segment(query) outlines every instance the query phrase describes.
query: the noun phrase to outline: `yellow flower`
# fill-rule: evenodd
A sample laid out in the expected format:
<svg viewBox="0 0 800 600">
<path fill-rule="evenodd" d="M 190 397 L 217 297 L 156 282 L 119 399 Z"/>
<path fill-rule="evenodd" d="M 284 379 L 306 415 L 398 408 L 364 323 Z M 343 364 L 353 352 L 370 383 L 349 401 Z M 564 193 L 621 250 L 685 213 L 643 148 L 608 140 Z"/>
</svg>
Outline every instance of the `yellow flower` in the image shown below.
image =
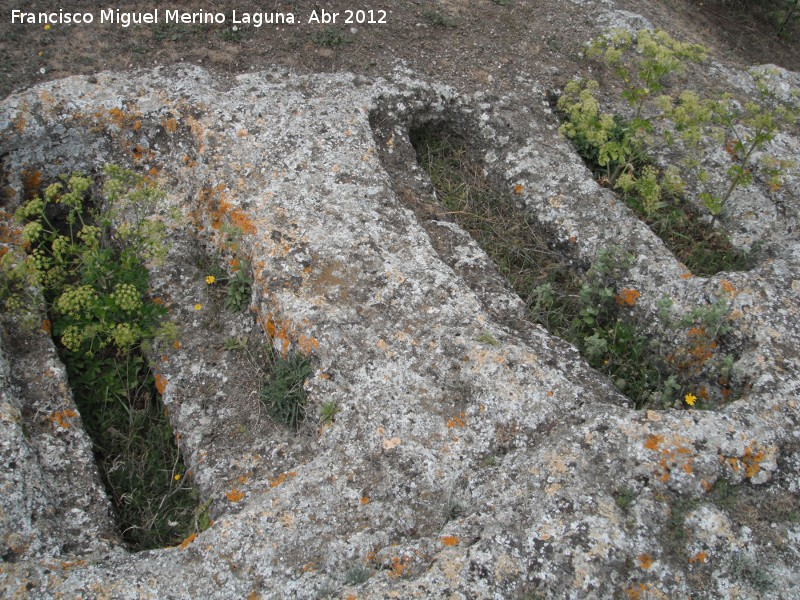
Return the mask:
<svg viewBox="0 0 800 600">
<path fill-rule="evenodd" d="M 194 309 L 197 311 L 200 311 L 202 309 L 202 305 L 198 303 L 194 305 Z"/>
<path fill-rule="evenodd" d="M 44 30 L 47 31 L 51 29 L 51 25 L 49 24 L 45 24 L 44 26 Z"/>
<path fill-rule="evenodd" d="M 685 395 L 685 402 L 690 406 L 694 406 L 695 403 L 697 399 L 697 397 L 690 393 L 689 393 Z"/>
<path fill-rule="evenodd" d="M 212 275 L 208 275 L 205 279 L 206 283 L 210 285 L 214 283 L 215 281 L 215 277 Z"/>
<path fill-rule="evenodd" d="M 174 480 L 177 481 L 179 481 L 181 479 L 181 475 L 179 474 L 175 474 L 174 476 Z"/>
</svg>

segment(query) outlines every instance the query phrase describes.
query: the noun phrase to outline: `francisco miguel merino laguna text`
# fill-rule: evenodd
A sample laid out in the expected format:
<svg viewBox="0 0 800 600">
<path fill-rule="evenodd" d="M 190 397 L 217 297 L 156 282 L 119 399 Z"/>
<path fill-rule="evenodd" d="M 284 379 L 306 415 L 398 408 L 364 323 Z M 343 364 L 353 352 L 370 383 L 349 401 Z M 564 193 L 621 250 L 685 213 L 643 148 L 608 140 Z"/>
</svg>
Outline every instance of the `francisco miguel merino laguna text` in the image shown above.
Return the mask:
<svg viewBox="0 0 800 600">
<path fill-rule="evenodd" d="M 190 12 L 169 9 L 138 12 L 128 12 L 118 9 L 101 9 L 99 15 L 99 23 L 117 24 L 125 28 L 133 25 L 167 23 L 190 24 L 224 24 L 228 21 L 225 13 L 201 10 Z M 50 25 L 73 24 L 90 24 L 95 22 L 95 15 L 91 12 L 71 12 L 62 10 L 45 12 L 30 12 L 14 9 L 11 13 L 11 24 L 33 24 Z M 251 25 L 257 28 L 265 24 L 296 24 L 296 19 L 294 13 L 270 12 L 239 12 L 232 10 L 231 24 Z"/>
</svg>

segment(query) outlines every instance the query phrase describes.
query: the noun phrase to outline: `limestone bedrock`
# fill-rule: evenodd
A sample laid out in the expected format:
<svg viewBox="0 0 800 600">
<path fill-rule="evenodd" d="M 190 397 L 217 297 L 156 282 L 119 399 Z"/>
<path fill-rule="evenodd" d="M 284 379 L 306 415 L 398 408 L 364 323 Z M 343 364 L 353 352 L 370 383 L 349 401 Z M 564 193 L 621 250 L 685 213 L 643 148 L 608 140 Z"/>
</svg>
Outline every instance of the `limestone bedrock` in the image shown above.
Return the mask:
<svg viewBox="0 0 800 600">
<path fill-rule="evenodd" d="M 0 361 L 3 459 L 2 486 L 2 595 L 216 598 L 413 597 L 422 598 L 607 597 L 626 592 L 684 598 L 703 588 L 709 595 L 756 597 L 765 586 L 781 597 L 800 597 L 800 523 L 780 506 L 796 506 L 800 460 L 798 416 L 798 248 L 791 210 L 760 231 L 773 252 L 750 272 L 691 278 L 664 246 L 610 191 L 599 187 L 557 129 L 557 121 L 536 82 L 521 82 L 520 91 L 504 96 L 464 95 L 400 69 L 383 79 L 370 80 L 346 74 L 301 75 L 283 70 L 243 75 L 224 83 L 198 67 L 180 67 L 64 79 L 11 96 L 0 104 L 0 151 L 12 206 L 22 195 L 24 171 L 40 171 L 45 181 L 73 170 L 93 172 L 110 162 L 149 172 L 168 194 L 158 215 L 171 229 L 168 263 L 153 268 L 154 287 L 182 328 L 182 346 L 155 362 L 166 384 L 163 396 L 186 459 L 204 497 L 213 498 L 214 525 L 184 547 L 128 554 L 110 531 L 109 510 L 93 508 L 88 496 L 103 498 L 77 414 L 66 428 L 52 414 L 75 409 L 61 368 L 45 334 L 35 335 L 41 359 L 8 353 L 13 341 L 6 335 Z M 733 288 L 740 358 L 736 366 L 750 384 L 741 398 L 717 412 L 691 410 L 635 411 L 609 381 L 586 366 L 573 347 L 521 319 L 522 301 L 499 282 L 486 255 L 456 224 L 434 223 L 453 243 L 436 245 L 396 190 L 400 178 L 424 192 L 427 176 L 415 165 L 407 131 L 426 122 L 445 122 L 469 138 L 498 183 L 519 190 L 518 200 L 577 266 L 587 266 L 605 246 L 616 244 L 636 257 L 626 285 L 641 292 L 633 317 L 651 323 L 663 295 L 685 310 Z M 268 330 L 277 349 L 307 352 L 316 372 L 306 384 L 312 418 L 323 402 L 336 402 L 340 410 L 333 424 L 289 432 L 260 413 L 256 386 L 247 389 L 246 368 L 211 339 Z M 227 222 L 242 229 L 241 251 L 251 261 L 255 281 L 251 315 L 232 317 L 213 332 L 194 308 L 207 284 L 187 252 L 219 252 Z M 35 393 L 42 372 L 61 382 L 60 395 Z M 714 486 L 723 479 L 736 494 L 733 504 L 720 502 Z M 348 574 L 361 565 L 371 576 L 358 586 Z"/>
</svg>

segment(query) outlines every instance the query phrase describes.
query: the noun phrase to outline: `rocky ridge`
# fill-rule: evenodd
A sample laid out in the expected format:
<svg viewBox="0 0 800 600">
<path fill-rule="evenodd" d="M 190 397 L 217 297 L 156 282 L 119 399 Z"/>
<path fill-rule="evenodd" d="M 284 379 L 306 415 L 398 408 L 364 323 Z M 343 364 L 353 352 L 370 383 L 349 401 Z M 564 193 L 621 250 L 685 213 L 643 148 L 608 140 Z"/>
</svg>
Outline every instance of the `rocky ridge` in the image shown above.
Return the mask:
<svg viewBox="0 0 800 600">
<path fill-rule="evenodd" d="M 169 194 L 159 215 L 172 230 L 168 264 L 153 271 L 155 286 L 182 327 L 182 345 L 157 365 L 166 383 L 163 398 L 203 497 L 213 498 L 215 524 L 185 547 L 129 554 L 116 541 L 90 449 L 48 336 L 4 333 L 2 361 L 2 420 L 3 486 L 1 587 L 6 595 L 105 595 L 113 597 L 504 597 L 715 596 L 757 597 L 763 593 L 789 598 L 800 594 L 797 506 L 800 466 L 798 411 L 798 288 L 797 200 L 790 188 L 782 214 L 747 230 L 767 244 L 769 252 L 752 271 L 694 278 L 611 192 L 599 187 L 557 129 L 557 121 L 536 81 L 522 81 L 511 95 L 463 94 L 399 68 L 387 78 L 370 80 L 346 74 L 299 75 L 283 69 L 237 76 L 231 89 L 200 67 L 183 67 L 68 78 L 8 97 L 0 106 L 0 150 L 9 191 L 20 198 L 24 171 L 41 170 L 43 178 L 118 162 L 152 172 Z M 431 190 L 407 140 L 409 129 L 428 122 L 446 124 L 468 138 L 499 185 L 506 185 L 576 267 L 585 266 L 612 243 L 633 254 L 635 262 L 624 284 L 641 292 L 633 317 L 652 323 L 660 297 L 670 296 L 677 312 L 728 293 L 736 316 L 737 369 L 750 386 L 742 398 L 719 411 L 634 411 L 609 381 L 586 366 L 572 347 L 522 319 L 522 305 L 469 236 L 452 223 L 419 221 L 405 198 Z M 310 354 L 316 373 L 307 383 L 312 410 L 331 400 L 341 408 L 334 424 L 291 433 L 260 414 L 250 366 L 221 346 L 224 336 L 263 335 L 264 342 Z M 186 256 L 219 253 L 224 241 L 219 222 L 237 223 L 244 231 L 243 248 L 254 267 L 253 315 L 209 327 L 215 316 L 193 310 L 204 292 L 203 271 Z M 755 196 L 744 194 L 734 208 L 734 230 L 760 207 L 737 210 Z M 348 573 L 357 566 L 369 570 L 367 581 L 349 586 Z M 738 492 L 730 505 L 717 494 L 721 480 Z M 797 138 L 785 135 L 786 148 L 797 147 Z M 47 393 L 25 379 L 45 381 Z"/>
</svg>

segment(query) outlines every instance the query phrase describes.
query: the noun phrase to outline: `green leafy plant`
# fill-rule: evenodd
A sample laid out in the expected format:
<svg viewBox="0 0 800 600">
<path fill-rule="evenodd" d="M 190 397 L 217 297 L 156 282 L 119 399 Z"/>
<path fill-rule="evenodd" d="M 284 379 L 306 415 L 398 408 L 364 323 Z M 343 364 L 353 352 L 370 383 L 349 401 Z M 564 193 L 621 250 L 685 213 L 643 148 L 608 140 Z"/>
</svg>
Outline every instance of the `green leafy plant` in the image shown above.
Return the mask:
<svg viewBox="0 0 800 600">
<path fill-rule="evenodd" d="M 486 332 L 477 337 L 477 341 L 493 346 L 499 346 L 500 344 L 490 333 Z"/>
<path fill-rule="evenodd" d="M 313 367 L 308 357 L 299 353 L 292 353 L 287 356 L 277 356 L 270 366 L 263 382 L 260 398 L 268 413 L 275 420 L 296 429 L 305 418 L 306 412 L 307 395 L 304 386 L 304 381 L 313 375 Z"/>
<path fill-rule="evenodd" d="M 341 30 L 335 27 L 328 26 L 325 27 L 314 36 L 313 43 L 318 46 L 326 48 L 337 48 L 353 42 L 345 37 L 341 31 Z"/>
<path fill-rule="evenodd" d="M 334 422 L 336 414 L 338 414 L 339 410 L 340 410 L 336 401 L 323 402 L 320 407 L 320 422 L 323 424 L 329 424 Z"/>
<path fill-rule="evenodd" d="M 211 508 L 213 501 L 211 497 L 194 510 L 195 520 L 195 531 L 200 532 L 207 530 L 212 525 L 211 512 Z"/>
<path fill-rule="evenodd" d="M 245 350 L 248 345 L 248 341 L 246 337 L 242 336 L 236 337 L 229 337 L 225 338 L 224 343 L 224 349 L 230 351 L 236 351 Z"/>
<path fill-rule="evenodd" d="M 626 171 L 632 175 L 647 159 L 646 148 L 654 130 L 653 121 L 644 111 L 647 102 L 663 89 L 667 78 L 672 74 L 682 72 L 687 62 L 699 62 L 705 58 L 705 50 L 701 46 L 682 43 L 673 39 L 667 33 L 642 30 L 636 34 L 626 31 L 618 31 L 594 40 L 587 51 L 587 57 L 599 59 L 614 68 L 618 79 L 623 85 L 622 95 L 634 111 L 632 117 L 627 119 L 601 111 L 595 95 L 600 85 L 594 80 L 569 82 L 558 102 L 558 107 L 567 118 L 561 129 L 565 136 L 575 141 L 587 157 L 606 170 L 605 178 L 610 187 L 616 187 L 618 178 Z"/>
<path fill-rule="evenodd" d="M 626 487 L 621 487 L 613 493 L 616 505 L 621 509 L 627 511 L 633 503 L 636 498 L 636 492 L 630 488 Z"/>
<path fill-rule="evenodd" d="M 724 337 L 731 329 L 729 317 L 731 306 L 731 297 L 726 293 L 707 305 L 696 307 L 679 318 L 674 320 L 667 315 L 672 302 L 666 297 L 660 303 L 660 317 L 670 330 L 676 331 L 676 343 L 666 357 L 667 361 L 675 371 L 681 375 L 684 398 L 691 396 L 690 405 L 697 408 L 707 408 L 716 407 L 729 401 L 735 396 L 732 384 L 734 373 L 734 357 L 730 354 L 722 351 Z"/>
<path fill-rule="evenodd" d="M 794 126 L 800 117 L 800 108 L 779 101 L 770 84 L 770 79 L 775 76 L 774 71 L 752 72 L 753 79 L 759 95 L 759 100 L 741 103 L 726 94 L 718 99 L 702 99 L 693 92 L 683 92 L 674 104 L 668 97 L 661 100 L 661 105 L 665 110 L 664 114 L 672 120 L 675 126 L 676 135 L 667 135 L 668 142 L 679 139 L 688 153 L 682 164 L 694 173 L 702 188 L 699 197 L 715 220 L 736 188 L 748 185 L 753 181 L 754 158 L 781 129 Z M 725 183 L 721 189 L 714 189 L 712 175 L 704 169 L 701 163 L 704 139 L 719 140 L 733 162 L 726 171 Z M 781 161 L 769 155 L 760 158 L 766 166 L 768 184 L 771 191 L 779 190 L 784 176 L 795 164 L 790 161 Z"/>
<path fill-rule="evenodd" d="M 373 571 L 364 565 L 358 564 L 349 569 L 345 577 L 345 585 L 352 586 L 357 586 L 367 581 L 372 575 Z"/>
<path fill-rule="evenodd" d="M 439 11 L 435 10 L 429 10 L 424 12 L 422 16 L 429 25 L 436 27 L 445 28 L 456 27 L 455 22 Z"/>
<path fill-rule="evenodd" d="M 198 494 L 182 475 L 185 471 L 143 350 L 161 336 L 175 336 L 175 325 L 165 320 L 166 310 L 148 298 L 148 273 L 145 262 L 161 260 L 166 252 L 163 224 L 150 217 L 150 212 L 164 194 L 153 182 L 133 172 L 114 166 L 107 166 L 102 194 L 92 195 L 93 179 L 76 173 L 44 189 L 44 193 L 25 202 L 16 212 L 28 251 L 11 250 L 2 257 L 0 298 L 9 312 L 28 322 L 40 319 L 39 298 L 44 298 L 44 311 L 58 345 L 85 428 L 91 438 L 102 477 L 117 512 L 123 537 L 132 549 L 155 548 L 180 541 L 191 525 Z"/>
<path fill-rule="evenodd" d="M 227 27 L 221 31 L 221 36 L 224 41 L 234 43 L 241 43 L 245 38 L 245 34 L 244 30 L 236 25 L 231 26 L 233 27 L 227 28 Z"/>
<path fill-rule="evenodd" d="M 250 303 L 252 286 L 252 279 L 249 275 L 250 269 L 249 263 L 240 260 L 238 270 L 227 280 L 225 305 L 226 309 L 232 312 L 243 312 Z"/>
<path fill-rule="evenodd" d="M 772 13 L 773 18 L 778 26 L 778 34 L 782 37 L 790 37 L 789 33 L 792 28 L 800 19 L 800 0 L 782 0 L 779 4 L 779 8 Z"/>
</svg>

